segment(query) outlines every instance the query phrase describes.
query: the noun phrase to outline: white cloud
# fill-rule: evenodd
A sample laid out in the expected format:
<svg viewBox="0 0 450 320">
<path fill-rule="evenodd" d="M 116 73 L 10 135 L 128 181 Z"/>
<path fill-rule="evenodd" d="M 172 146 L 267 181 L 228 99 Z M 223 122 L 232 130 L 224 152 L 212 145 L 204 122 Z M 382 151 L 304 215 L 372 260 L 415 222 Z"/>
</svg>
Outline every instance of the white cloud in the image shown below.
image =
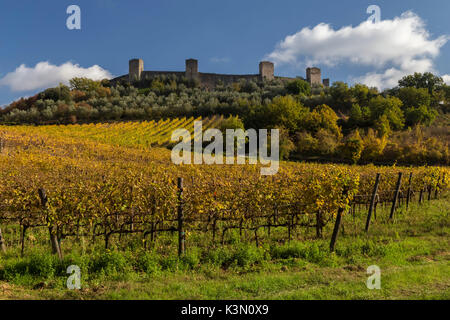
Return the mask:
<svg viewBox="0 0 450 320">
<path fill-rule="evenodd" d="M 448 35 L 443 35 L 433 39 L 427 30 L 424 22 L 419 16 L 411 12 L 407 12 L 391 20 L 383 20 L 375 24 L 369 21 L 365 21 L 354 27 L 348 26 L 335 30 L 328 24 L 322 23 L 312 28 L 307 27 L 292 35 L 287 36 L 284 40 L 279 43 L 274 51 L 265 57 L 278 65 L 289 64 L 299 68 L 314 65 L 320 65 L 335 66 L 340 63 L 349 63 L 355 65 L 375 68 L 372 72 L 354 79 L 361 81 L 369 85 L 384 88 L 396 85 L 398 80 L 405 75 L 416 72 L 434 71 L 433 66 L 433 59 L 439 55 L 441 47 L 450 39 Z"/>
<path fill-rule="evenodd" d="M 59 66 L 50 64 L 49 62 L 38 62 L 35 67 L 28 67 L 24 64 L 20 65 L 14 72 L 9 73 L 0 79 L 0 86 L 8 86 L 13 91 L 29 91 L 56 86 L 60 83 L 68 84 L 69 80 L 75 77 L 85 77 L 95 80 L 108 79 L 112 78 L 110 72 L 97 65 L 94 65 L 88 68 L 84 68 L 70 62 L 67 62 Z"/>
<path fill-rule="evenodd" d="M 389 68 L 379 73 L 375 72 L 370 72 L 363 76 L 354 78 L 353 80 L 359 83 L 363 83 L 371 87 L 386 88 L 392 88 L 398 85 L 398 80 L 399 80 L 406 75 L 412 74 L 416 72 L 422 73 L 430 71 L 435 71 L 433 68 L 433 60 L 424 58 L 423 59 L 413 60 L 405 60 L 404 62 L 397 66 Z"/>
<path fill-rule="evenodd" d="M 442 76 L 445 83 L 449 85 L 450 85 L 450 75 L 446 75 L 448 74 Z"/>
</svg>

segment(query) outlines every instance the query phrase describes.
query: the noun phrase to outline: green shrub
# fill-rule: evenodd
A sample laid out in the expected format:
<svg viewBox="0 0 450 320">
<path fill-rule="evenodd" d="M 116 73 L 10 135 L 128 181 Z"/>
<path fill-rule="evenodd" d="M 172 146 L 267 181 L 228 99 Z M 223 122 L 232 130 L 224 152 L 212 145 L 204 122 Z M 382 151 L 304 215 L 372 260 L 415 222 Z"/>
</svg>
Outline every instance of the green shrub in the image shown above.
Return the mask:
<svg viewBox="0 0 450 320">
<path fill-rule="evenodd" d="M 125 257 L 123 253 L 118 252 L 114 251 L 107 251 L 93 256 L 91 262 L 89 266 L 89 271 L 95 273 L 108 273 L 106 274 L 114 273 L 118 273 L 122 272 L 129 271 L 130 267 L 130 260 Z"/>
<path fill-rule="evenodd" d="M 55 275 L 59 262 L 56 256 L 52 255 L 48 253 L 44 253 L 35 251 L 30 253 L 28 257 L 10 261 L 6 262 L 3 267 L 0 271 L 0 279 L 11 279 L 17 276 L 29 275 L 42 277 L 49 278 Z"/>
<path fill-rule="evenodd" d="M 360 255 L 368 257 L 381 257 L 385 255 L 386 251 L 386 246 L 376 242 L 372 240 L 360 239 L 354 239 L 351 243 L 345 244 L 347 245 L 336 249 L 336 253 L 340 256 L 345 257 L 361 256 Z"/>
<path fill-rule="evenodd" d="M 71 253 L 63 257 L 63 262 L 58 262 L 56 270 L 56 275 L 65 277 L 66 275 L 67 277 L 67 268 L 72 265 L 75 265 L 79 267 L 82 273 L 88 273 L 90 260 L 88 256 L 83 256 L 78 254 L 72 253 Z"/>
<path fill-rule="evenodd" d="M 227 250 L 221 247 L 213 250 L 208 250 L 205 254 L 203 261 L 203 262 L 218 266 L 223 266 L 226 262 L 230 260 L 232 255 L 230 250 Z"/>
<path fill-rule="evenodd" d="M 317 264 L 321 266 L 331 266 L 336 265 L 337 261 L 336 262 L 337 256 L 330 254 L 329 249 L 326 243 L 310 242 L 292 242 L 292 243 L 281 245 L 283 246 L 275 246 L 271 247 L 270 252 L 272 257 L 276 259 L 281 259 L 288 260 L 297 258 L 299 259 L 303 259 L 309 262 Z"/>
<path fill-rule="evenodd" d="M 301 258 L 306 258 L 307 254 L 307 249 L 305 244 L 300 242 L 293 242 L 295 243 L 286 244 L 279 246 L 275 246 L 271 247 L 271 255 L 274 259 L 278 259 Z"/>
<path fill-rule="evenodd" d="M 174 254 L 161 258 L 159 262 L 162 269 L 162 270 L 173 271 L 177 271 L 179 267 L 179 259 L 177 255 L 173 255 Z"/>
<path fill-rule="evenodd" d="M 233 253 L 229 261 L 231 265 L 235 265 L 241 267 L 246 267 L 262 262 L 265 258 L 265 254 L 263 249 L 254 246 L 250 244 L 243 244 L 239 245 Z"/>
<path fill-rule="evenodd" d="M 138 271 L 141 271 L 150 274 L 154 274 L 161 270 L 158 259 L 157 255 L 156 255 L 152 252 L 144 252 L 140 254 L 139 254 L 136 260 L 136 267 Z"/>
<path fill-rule="evenodd" d="M 186 254 L 180 258 L 181 262 L 184 268 L 189 269 L 193 269 L 196 267 L 198 267 L 201 261 L 198 249 L 195 248 L 191 248 L 193 249 L 188 250 Z"/>
<path fill-rule="evenodd" d="M 58 262 L 57 257 L 48 253 L 34 253 L 29 256 L 28 265 L 28 273 L 34 275 L 48 277 L 54 275 Z"/>
</svg>

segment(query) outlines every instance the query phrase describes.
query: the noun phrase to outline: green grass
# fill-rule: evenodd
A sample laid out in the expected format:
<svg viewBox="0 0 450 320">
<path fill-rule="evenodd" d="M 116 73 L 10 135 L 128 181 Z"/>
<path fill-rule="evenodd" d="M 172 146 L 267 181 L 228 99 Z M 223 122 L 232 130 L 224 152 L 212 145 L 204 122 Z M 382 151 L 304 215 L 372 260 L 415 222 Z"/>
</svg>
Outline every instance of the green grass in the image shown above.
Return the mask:
<svg viewBox="0 0 450 320">
<path fill-rule="evenodd" d="M 212 247 L 204 244 L 208 241 L 200 236 L 191 236 L 186 256 L 178 258 L 170 235 L 161 238 L 157 250 L 145 251 L 131 241 L 123 250 L 104 251 L 100 246 L 88 250 L 80 244 L 64 244 L 65 256 L 62 262 L 48 253 L 48 245 L 37 243 L 28 248 L 24 258 L 20 258 L 18 248 L 10 248 L 7 253 L 0 256 L 0 299 L 7 299 L 450 299 L 450 202 L 448 197 L 440 200 L 434 200 L 421 206 L 413 204 L 407 212 L 404 208 L 398 210 L 394 223 L 387 219 L 387 210 L 379 212 L 377 220 L 373 222 L 368 235 L 363 232 L 365 212 L 345 216 L 342 229 L 338 239 L 335 253 L 329 253 L 329 235 L 332 225 L 328 226 L 323 239 L 315 239 L 303 229 L 298 231 L 297 240 L 284 243 L 270 239 L 263 239 L 259 248 L 247 241 L 242 241 L 234 234 L 226 245 Z M 67 278 L 66 267 L 74 263 L 81 268 L 82 280 L 82 290 L 68 290 L 65 285 Z M 367 268 L 371 265 L 378 265 L 381 269 L 381 290 L 370 290 L 366 288 Z"/>
</svg>

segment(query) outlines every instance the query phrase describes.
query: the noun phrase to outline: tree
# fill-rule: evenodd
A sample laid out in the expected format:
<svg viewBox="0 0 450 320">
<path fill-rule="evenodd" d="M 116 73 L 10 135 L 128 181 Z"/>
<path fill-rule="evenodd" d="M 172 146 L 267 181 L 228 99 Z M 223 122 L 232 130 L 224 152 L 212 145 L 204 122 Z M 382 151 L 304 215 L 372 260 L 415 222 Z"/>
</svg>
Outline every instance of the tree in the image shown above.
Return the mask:
<svg viewBox="0 0 450 320">
<path fill-rule="evenodd" d="M 375 128 L 378 132 L 380 137 L 388 137 L 391 133 L 392 132 L 389 121 L 386 115 L 382 115 L 379 119 L 376 120 L 374 126 Z"/>
<path fill-rule="evenodd" d="M 443 85 L 441 89 L 441 93 L 443 101 L 442 108 L 443 111 L 446 112 L 450 112 L 450 86 L 448 85 Z"/>
<path fill-rule="evenodd" d="M 156 80 L 153 80 L 150 87 L 152 91 L 154 91 L 158 93 L 162 93 L 164 91 L 165 87 L 164 83 L 160 80 L 158 79 L 154 79 Z"/>
<path fill-rule="evenodd" d="M 413 126 L 419 124 L 421 124 L 427 126 L 432 124 L 432 123 L 435 119 L 438 113 L 436 110 L 430 108 L 425 105 L 422 105 L 418 107 L 412 107 L 408 108 L 405 112 L 406 124 L 409 126 Z"/>
<path fill-rule="evenodd" d="M 68 103 L 71 101 L 70 88 L 65 85 L 61 84 L 57 87 L 47 89 L 43 92 L 39 94 L 39 99 L 44 100 L 50 100 L 48 99 L 55 101 L 62 100 Z"/>
<path fill-rule="evenodd" d="M 296 149 L 297 153 L 304 155 L 312 155 L 316 153 L 318 149 L 319 141 L 310 134 L 311 133 L 305 132 L 297 132 L 296 135 L 297 147 Z"/>
<path fill-rule="evenodd" d="M 218 129 L 220 130 L 225 134 L 227 129 L 240 129 L 245 130 L 243 122 L 240 120 L 238 116 L 234 117 L 231 116 L 221 121 Z"/>
<path fill-rule="evenodd" d="M 349 160 L 354 164 L 356 164 L 360 158 L 364 146 L 363 145 L 363 141 L 360 135 L 358 130 L 356 130 L 346 138 L 345 143 L 341 146 L 340 151 L 341 156 L 345 159 Z"/>
<path fill-rule="evenodd" d="M 100 81 L 96 81 L 86 78 L 74 78 L 69 81 L 70 83 L 70 88 L 73 90 L 78 90 L 86 92 L 96 91 L 101 87 L 101 83 Z"/>
<path fill-rule="evenodd" d="M 442 89 L 445 101 L 446 102 L 450 104 L 450 86 L 445 84 L 446 85 L 443 85 L 441 89 Z"/>
<path fill-rule="evenodd" d="M 307 108 L 303 107 L 301 103 L 297 101 L 291 96 L 286 96 L 282 97 L 278 97 L 274 98 L 272 102 L 267 106 L 267 120 L 272 127 L 279 126 L 286 128 L 291 134 L 297 131 L 301 122 L 304 117 L 309 111 Z"/>
<path fill-rule="evenodd" d="M 341 128 L 337 125 L 338 117 L 334 111 L 329 106 L 325 105 L 320 105 L 315 107 L 313 111 L 309 113 L 305 116 L 304 123 L 302 126 L 305 129 L 313 133 L 318 133 L 319 129 L 323 129 L 328 131 L 332 133 L 338 137 L 341 135 Z"/>
<path fill-rule="evenodd" d="M 385 98 L 381 96 L 376 97 L 371 99 L 369 103 L 369 107 L 371 112 L 372 121 L 377 121 L 381 116 L 385 115 L 389 123 L 391 128 L 395 130 L 401 130 L 404 126 L 404 115 L 401 109 L 402 105 L 402 101 L 395 97 L 389 97 Z"/>
<path fill-rule="evenodd" d="M 295 146 L 291 139 L 289 135 L 289 133 L 287 129 L 280 127 L 275 128 L 280 130 L 279 131 L 279 154 L 280 160 L 288 160 L 291 153 L 295 148 Z"/>
<path fill-rule="evenodd" d="M 332 105 L 335 110 L 343 110 L 345 111 L 350 109 L 353 103 L 352 94 L 346 83 L 337 81 L 338 82 L 334 82 L 332 86 L 330 87 L 329 92 L 333 100 Z"/>
<path fill-rule="evenodd" d="M 367 105 L 369 101 L 373 96 L 373 94 L 367 86 L 362 84 L 355 84 L 350 90 L 352 96 L 355 100 L 356 103 L 360 105 Z"/>
<path fill-rule="evenodd" d="M 360 127 L 364 127 L 370 125 L 370 121 L 371 117 L 370 108 L 366 107 L 361 108 L 359 104 L 353 104 L 349 114 L 349 117 L 347 121 L 347 127 L 352 128 Z"/>
<path fill-rule="evenodd" d="M 361 125 L 363 117 L 361 108 L 359 104 L 353 104 L 349 115 L 348 124 L 352 127 L 356 127 Z"/>
<path fill-rule="evenodd" d="M 404 109 L 405 108 L 423 106 L 429 107 L 431 103 L 431 96 L 426 88 L 421 88 L 409 87 L 405 87 L 399 89 L 397 94 L 399 99 L 402 101 Z"/>
<path fill-rule="evenodd" d="M 316 140 L 317 139 L 318 143 L 316 148 L 316 152 L 321 155 L 333 155 L 335 152 L 339 142 L 340 138 L 341 137 L 337 136 L 329 131 L 324 129 L 320 129 L 315 135 Z"/>
<path fill-rule="evenodd" d="M 244 81 L 244 82 L 240 84 L 240 90 L 235 90 L 238 91 L 249 93 L 253 93 L 258 91 L 259 89 L 258 85 L 253 81 Z"/>
<path fill-rule="evenodd" d="M 361 155 L 361 159 L 367 161 L 374 161 L 378 159 L 382 154 L 387 144 L 388 140 L 387 136 L 384 135 L 380 137 L 376 135 L 376 133 L 373 129 L 369 128 L 367 134 L 363 139 L 363 149 Z"/>
<path fill-rule="evenodd" d="M 297 95 L 302 94 L 300 95 L 310 96 L 311 94 L 311 87 L 309 83 L 308 82 L 301 79 L 296 79 L 292 81 L 291 81 L 286 84 L 286 89 L 288 93 L 293 95 Z"/>
<path fill-rule="evenodd" d="M 418 89 L 423 88 L 427 89 L 430 95 L 436 90 L 440 88 L 444 83 L 442 78 L 433 74 L 429 72 L 424 73 L 414 73 L 414 75 L 409 75 L 402 78 L 399 82 L 399 87 L 414 87 Z"/>
</svg>

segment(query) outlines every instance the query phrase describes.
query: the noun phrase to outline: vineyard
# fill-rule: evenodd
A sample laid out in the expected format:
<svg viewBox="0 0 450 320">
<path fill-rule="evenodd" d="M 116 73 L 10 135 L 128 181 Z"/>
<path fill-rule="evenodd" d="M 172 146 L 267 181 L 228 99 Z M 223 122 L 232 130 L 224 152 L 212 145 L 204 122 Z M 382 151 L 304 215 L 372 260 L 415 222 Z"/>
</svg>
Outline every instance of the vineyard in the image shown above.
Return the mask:
<svg viewBox="0 0 450 320">
<path fill-rule="evenodd" d="M 101 241 L 107 250 L 114 243 L 133 237 L 141 242 L 144 248 L 150 249 L 161 234 L 168 233 L 177 234 L 179 254 L 183 254 L 195 236 L 201 233 L 210 238 L 210 245 L 226 244 L 233 230 L 245 241 L 254 241 L 257 246 L 269 239 L 288 241 L 312 230 L 316 238 L 322 238 L 325 226 L 334 226 L 330 247 L 334 251 L 342 215 L 367 214 L 366 226 L 357 232 L 370 232 L 370 223 L 376 223 L 377 208 L 388 206 L 390 210 L 389 220 L 394 221 L 397 207 L 408 206 L 412 201 L 421 202 L 440 197 L 448 191 L 450 183 L 450 169 L 443 167 L 421 167 L 413 168 L 311 164 L 282 162 L 276 176 L 260 176 L 260 165 L 188 165 L 176 166 L 171 163 L 169 149 L 153 147 L 168 144 L 173 129 L 181 127 L 193 130 L 193 118 L 176 120 L 153 122 L 33 127 L 0 127 L 0 240 L 3 250 L 10 245 L 19 245 L 22 255 L 26 254 L 30 230 L 44 229 L 55 253 L 62 257 L 65 243 L 82 239 L 93 244 Z M 1 234 L 2 226 L 18 225 L 17 233 Z M 205 129 L 214 125 L 220 118 L 211 118 L 204 122 Z"/>
<path fill-rule="evenodd" d="M 170 145 L 171 134 L 175 129 L 180 128 L 186 129 L 192 134 L 194 131 L 194 122 L 203 118 L 191 118 L 170 119 L 166 119 L 138 122 L 108 123 L 73 125 L 49 125 L 42 129 L 32 128 L 40 134 L 52 137 L 64 137 L 71 138 L 75 140 L 84 140 L 106 144 L 131 147 L 144 149 L 148 149 L 152 147 L 162 147 Z M 213 127 L 217 127 L 225 119 L 222 115 L 203 119 L 203 131 Z M 23 126 L 21 127 L 14 127 L 14 132 L 19 133 L 26 134 L 30 131 L 30 127 Z"/>
</svg>

